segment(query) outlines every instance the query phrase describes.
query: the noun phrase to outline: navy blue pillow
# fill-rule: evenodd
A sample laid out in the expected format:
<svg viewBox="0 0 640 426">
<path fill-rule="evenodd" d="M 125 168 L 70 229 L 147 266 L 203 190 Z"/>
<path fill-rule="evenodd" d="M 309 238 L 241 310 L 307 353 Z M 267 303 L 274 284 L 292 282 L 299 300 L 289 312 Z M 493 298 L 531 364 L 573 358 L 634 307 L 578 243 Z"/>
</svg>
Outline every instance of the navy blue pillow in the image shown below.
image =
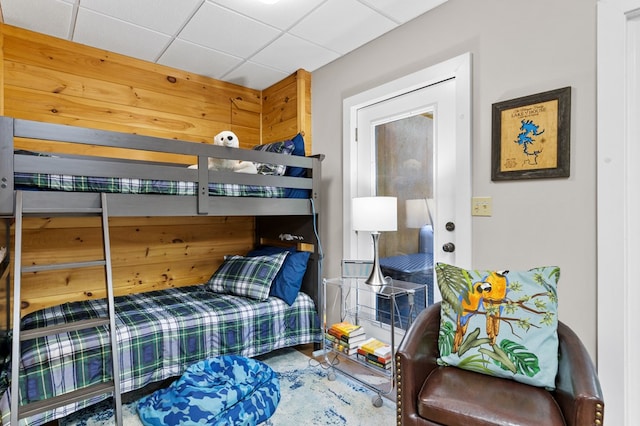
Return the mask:
<svg viewBox="0 0 640 426">
<path fill-rule="evenodd" d="M 294 144 L 294 149 L 291 155 L 300 156 L 305 156 L 305 151 L 304 140 L 302 134 L 298 133 L 292 140 Z M 304 167 L 287 166 L 285 173 L 286 176 L 298 177 L 302 177 L 306 176 L 307 169 L 303 168 Z"/>
<path fill-rule="evenodd" d="M 287 251 L 289 252 L 283 265 L 273 281 L 268 295 L 277 297 L 283 300 L 291 306 L 294 302 L 302 285 L 302 281 L 307 268 L 308 260 L 310 256 L 310 252 L 298 251 L 293 247 L 288 248 L 271 246 L 263 246 L 248 252 L 247 257 L 270 255 Z"/>
</svg>

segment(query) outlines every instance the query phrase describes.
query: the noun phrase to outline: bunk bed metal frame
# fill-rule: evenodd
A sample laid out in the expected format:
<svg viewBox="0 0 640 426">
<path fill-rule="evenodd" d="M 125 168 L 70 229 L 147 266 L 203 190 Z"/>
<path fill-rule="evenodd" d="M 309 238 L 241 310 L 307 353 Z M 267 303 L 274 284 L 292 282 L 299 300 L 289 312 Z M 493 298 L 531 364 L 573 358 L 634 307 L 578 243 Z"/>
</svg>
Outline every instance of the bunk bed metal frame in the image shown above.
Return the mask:
<svg viewBox="0 0 640 426">
<path fill-rule="evenodd" d="M 252 216 L 293 215 L 312 215 L 314 208 L 308 200 L 314 200 L 315 210 L 319 210 L 320 176 L 320 165 L 323 155 L 306 157 L 285 155 L 274 153 L 224 147 L 209 144 L 195 143 L 34 121 L 0 117 L 0 217 L 13 217 L 15 210 L 14 183 L 13 177 L 15 172 L 106 177 L 129 177 L 147 179 L 198 182 L 198 196 L 144 194 L 107 194 L 111 216 L 189 216 L 202 215 L 223 216 L 246 215 L 250 211 Z M 155 163 L 123 159 L 59 154 L 40 156 L 14 154 L 14 138 L 61 142 L 180 155 L 197 156 L 199 169 L 189 169 L 183 164 Z M 100 193 L 89 193 L 50 191 L 30 191 L 24 194 L 25 211 L 45 205 L 53 212 L 56 208 L 64 212 L 68 207 L 94 209 L 100 207 Z M 273 199 L 250 197 L 232 197 L 210 196 L 208 190 L 208 182 L 280 187 L 308 190 L 312 193 L 308 199 L 279 199 L 274 204 Z M 270 176 L 207 170 L 208 157 L 278 164 L 309 169 L 311 177 Z"/>
<path fill-rule="evenodd" d="M 303 288 L 316 303 L 316 310 L 322 306 L 320 286 L 321 253 L 319 248 L 316 215 L 319 208 L 320 166 L 323 156 L 301 157 L 249 150 L 244 150 L 144 136 L 17 119 L 0 116 L 0 218 L 4 218 L 7 237 L 7 257 L 0 262 L 0 276 L 7 284 L 7 312 L 10 305 L 10 278 L 9 265 L 11 257 L 9 240 L 10 224 L 15 219 L 16 226 L 14 262 L 11 424 L 29 416 L 72 401 L 104 393 L 113 393 L 117 425 L 122 423 L 121 404 L 118 380 L 72 395 L 22 406 L 18 402 L 20 340 L 82 328 L 83 324 L 68 325 L 61 329 L 21 332 L 20 275 L 29 270 L 21 265 L 21 238 L 20 231 L 23 215 L 74 215 L 101 214 L 102 218 L 105 259 L 98 262 L 105 268 L 109 311 L 109 317 L 101 320 L 110 326 L 112 350 L 116 344 L 113 284 L 111 279 L 108 219 L 115 216 L 256 216 L 256 239 L 276 240 L 282 233 L 293 234 L 316 244 Z M 107 177 L 120 177 L 187 182 L 197 182 L 198 193 L 194 196 L 176 195 L 48 191 L 50 190 L 20 191 L 14 185 L 14 173 L 31 173 Z M 15 138 L 79 144 L 181 155 L 197 156 L 198 170 L 190 169 L 183 164 L 149 162 L 126 159 L 50 153 L 46 157 L 15 152 Z M 208 157 L 226 158 L 263 163 L 281 164 L 308 169 L 307 177 L 271 176 L 212 171 L 207 168 Z M 309 198 L 264 198 L 209 195 L 209 182 L 293 188 L 309 191 Z M 113 357 L 113 377 L 119 377 L 117 358 Z"/>
</svg>

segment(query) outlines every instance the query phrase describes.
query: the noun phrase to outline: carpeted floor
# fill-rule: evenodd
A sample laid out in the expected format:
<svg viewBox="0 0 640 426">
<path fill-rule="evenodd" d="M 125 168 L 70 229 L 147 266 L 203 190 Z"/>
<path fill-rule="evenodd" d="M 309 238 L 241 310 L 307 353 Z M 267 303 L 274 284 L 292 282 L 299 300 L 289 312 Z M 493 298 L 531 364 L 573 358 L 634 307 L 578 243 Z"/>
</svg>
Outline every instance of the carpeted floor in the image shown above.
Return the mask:
<svg viewBox="0 0 640 426">
<path fill-rule="evenodd" d="M 312 359 L 293 349 L 284 349 L 259 358 L 277 372 L 280 383 L 281 399 L 274 415 L 263 426 L 312 425 L 387 426 L 395 423 L 395 403 L 385 398 L 381 407 L 374 407 L 372 402 L 376 394 L 370 390 L 357 384 L 340 373 L 336 373 L 336 380 L 328 380 L 328 365 Z M 114 424 L 112 406 L 108 404 L 98 405 L 92 410 L 88 409 L 60 422 L 61 426 L 104 426 Z M 127 426 L 142 426 L 137 414 L 134 402 L 123 406 L 123 423 Z"/>
</svg>

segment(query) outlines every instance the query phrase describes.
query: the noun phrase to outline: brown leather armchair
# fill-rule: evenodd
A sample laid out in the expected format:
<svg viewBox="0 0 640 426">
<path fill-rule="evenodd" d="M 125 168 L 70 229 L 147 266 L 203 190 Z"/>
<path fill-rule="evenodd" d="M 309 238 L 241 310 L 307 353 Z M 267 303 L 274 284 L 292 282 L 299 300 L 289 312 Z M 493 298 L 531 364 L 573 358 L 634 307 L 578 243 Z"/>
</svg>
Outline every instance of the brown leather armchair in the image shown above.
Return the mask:
<svg viewBox="0 0 640 426">
<path fill-rule="evenodd" d="M 396 353 L 397 407 L 397 424 L 406 426 L 421 425 L 475 426 L 480 425 L 533 425 L 540 426 L 565 425 L 570 426 L 603 425 L 604 401 L 597 374 L 587 351 L 575 333 L 562 323 L 558 323 L 559 351 L 559 369 L 556 379 L 556 390 L 550 391 L 510 380 L 498 378 L 453 367 L 437 366 L 440 314 L 440 302 L 422 311 L 410 328 Z"/>
</svg>

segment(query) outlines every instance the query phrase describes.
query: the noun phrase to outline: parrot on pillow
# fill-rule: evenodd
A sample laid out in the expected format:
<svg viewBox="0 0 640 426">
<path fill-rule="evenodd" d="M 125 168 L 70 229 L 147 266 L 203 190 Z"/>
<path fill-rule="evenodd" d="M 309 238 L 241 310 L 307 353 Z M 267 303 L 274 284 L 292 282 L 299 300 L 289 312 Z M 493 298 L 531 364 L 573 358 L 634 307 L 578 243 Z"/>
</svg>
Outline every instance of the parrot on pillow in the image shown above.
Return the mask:
<svg viewBox="0 0 640 426">
<path fill-rule="evenodd" d="M 459 300 L 463 311 L 457 315 L 456 331 L 454 336 L 453 353 L 457 352 L 463 340 L 467 330 L 469 321 L 472 316 L 479 313 L 481 306 L 484 310 L 483 314 L 486 316 L 486 333 L 490 340 L 490 345 L 495 345 L 500 326 L 500 318 L 504 309 L 503 304 L 505 300 L 508 289 L 507 271 L 502 271 L 498 272 L 492 272 L 481 280 L 473 284 L 466 294 L 460 295 Z"/>
</svg>

